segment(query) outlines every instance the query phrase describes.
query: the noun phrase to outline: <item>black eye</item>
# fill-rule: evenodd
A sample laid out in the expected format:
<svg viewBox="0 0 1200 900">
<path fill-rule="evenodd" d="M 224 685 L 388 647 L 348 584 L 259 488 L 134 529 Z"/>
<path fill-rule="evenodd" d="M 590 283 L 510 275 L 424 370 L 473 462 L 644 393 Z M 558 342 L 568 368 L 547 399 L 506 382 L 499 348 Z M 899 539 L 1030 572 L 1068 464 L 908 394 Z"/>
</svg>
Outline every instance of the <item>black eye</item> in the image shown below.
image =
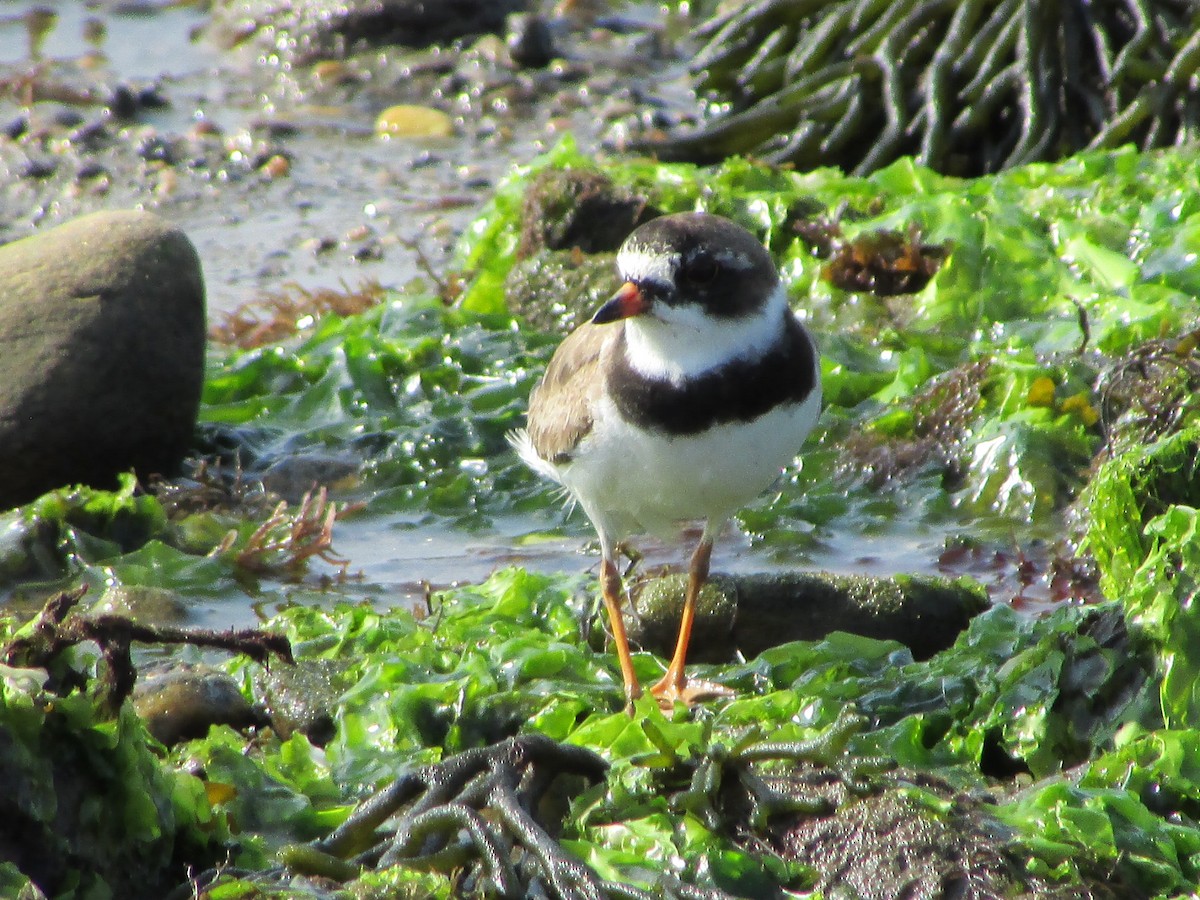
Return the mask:
<svg viewBox="0 0 1200 900">
<path fill-rule="evenodd" d="M 719 268 L 715 259 L 707 254 L 700 254 L 688 261 L 685 266 L 682 274 L 689 283 L 699 285 L 710 283 L 716 278 Z"/>
</svg>

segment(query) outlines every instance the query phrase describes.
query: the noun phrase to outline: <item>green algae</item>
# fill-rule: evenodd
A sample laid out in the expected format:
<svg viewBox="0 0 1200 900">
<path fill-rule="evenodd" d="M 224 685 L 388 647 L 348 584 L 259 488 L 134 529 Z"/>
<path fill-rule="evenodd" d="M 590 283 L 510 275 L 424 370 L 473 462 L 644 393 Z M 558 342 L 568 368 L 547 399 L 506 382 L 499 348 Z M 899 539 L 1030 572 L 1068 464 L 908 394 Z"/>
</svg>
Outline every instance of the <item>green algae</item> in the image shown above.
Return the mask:
<svg viewBox="0 0 1200 900">
<path fill-rule="evenodd" d="M 230 837 L 224 819 L 213 814 L 200 780 L 164 764 L 160 748 L 129 705 L 114 719 L 86 694 L 58 696 L 44 687 L 45 673 L 5 666 L 0 686 L 0 767 L 7 789 L 1 803 L 8 855 L 3 876 L 6 896 L 18 896 L 22 877 L 30 879 L 48 896 L 159 898 L 186 877 L 187 866 L 212 864 L 224 855 Z"/>
<path fill-rule="evenodd" d="M 1200 556 L 1200 514 L 1197 510 L 1197 453 L 1200 448 L 1200 433 L 1194 425 L 1150 445 L 1132 449 L 1106 463 L 1089 485 L 1084 500 L 1092 511 L 1084 545 L 1095 557 L 1100 568 L 1106 593 L 1120 601 L 1130 622 L 1158 655 L 1161 678 L 1160 697 L 1163 720 L 1171 727 L 1185 728 L 1197 722 L 1200 711 L 1200 662 L 1196 655 L 1200 640 L 1200 624 L 1193 601 L 1200 587 L 1196 580 Z"/>
<path fill-rule="evenodd" d="M 1180 151 L 1091 154 L 970 181 L 942 177 L 903 160 L 867 178 L 776 170 L 733 159 L 712 170 L 631 161 L 602 167 L 615 183 L 664 211 L 701 207 L 731 215 L 755 229 L 777 254 L 790 293 L 821 339 L 827 406 L 817 434 L 774 492 L 740 516 L 753 540 L 792 561 L 838 535 L 956 534 L 973 541 L 1061 539 L 1073 514 L 1111 602 L 1094 608 L 1067 605 L 1038 620 L 1000 606 L 977 617 L 951 648 L 919 661 L 902 645 L 843 633 L 769 649 L 748 660 L 695 670 L 738 690 L 738 698 L 684 717 L 643 703 L 632 720 L 622 712 L 615 661 L 590 647 L 587 579 L 505 568 L 484 583 L 431 594 L 429 608 L 378 610 L 371 586 L 277 587 L 293 603 L 266 623 L 290 636 L 300 659 L 341 662 L 328 743 L 264 732 L 253 742 L 225 727 L 173 749 L 162 772 L 203 771 L 210 791 L 190 815 L 239 826 L 243 870 L 212 889 L 275 896 L 329 896 L 308 882 L 283 890 L 262 874 L 273 851 L 329 833 L 360 799 L 411 769 L 524 732 L 590 747 L 610 763 L 609 779 L 574 798 L 562 825 L 562 845 L 607 878 L 652 888 L 665 867 L 688 883 L 747 896 L 784 884 L 802 892 L 818 882 L 807 869 L 735 834 L 744 823 L 690 782 L 696 771 L 715 771 L 711 748 L 819 739 L 850 711 L 865 722 L 822 766 L 847 771 L 879 757 L 967 791 L 1027 882 L 1069 889 L 1110 870 L 1140 893 L 1183 897 L 1195 882 L 1200 799 L 1193 755 L 1198 708 L 1194 606 L 1197 534 L 1195 409 L 1183 404 L 1149 444 L 1111 440 L 1110 424 L 1148 412 L 1132 403 L 1115 410 L 1101 377 L 1147 343 L 1176 337 L 1175 358 L 1194 353 L 1184 337 L 1196 327 L 1198 152 Z M 252 351 L 211 354 L 200 440 L 251 479 L 316 451 L 346 463 L 335 497 L 365 503 L 359 521 L 440 526 L 478 535 L 515 516 L 541 531 L 564 528 L 552 491 L 520 466 L 505 441 L 558 337 L 513 321 L 503 290 L 540 258 L 517 262 L 523 187 L 533 170 L 597 165 L 564 144 L 505 184 L 463 242 L 460 259 L 472 276 L 461 308 L 412 289 L 359 316 L 326 318 L 295 339 Z M 267 515 L 259 506 L 180 513 L 127 481 L 120 492 L 64 491 L 8 515 L 0 566 L 7 586 L 87 579 L 221 597 L 276 589 L 278 573 L 259 574 L 256 587 L 217 547 L 230 529 L 246 537 Z M 948 244 L 946 262 L 917 294 L 888 299 L 834 287 L 797 222 L 835 218 L 846 237 L 918 225 L 923 240 Z M 449 873 L 367 871 L 346 890 L 451 895 Z M 249 698 L 266 696 L 255 665 L 232 663 Z M 659 676 L 663 662 L 643 652 L 634 661 L 643 681 Z M 886 772 L 861 776 L 887 792 L 904 786 Z M 778 763 L 755 763 L 760 778 Z"/>
<path fill-rule="evenodd" d="M 605 167 L 614 181 L 665 211 L 699 208 L 732 216 L 758 233 L 775 250 L 787 287 L 821 343 L 827 403 L 822 423 L 805 450 L 805 471 L 790 474 L 788 498 L 767 514 L 760 509 L 748 514 L 750 532 L 787 542 L 787 523 L 856 519 L 858 527 L 887 528 L 902 507 L 930 524 L 955 519 L 980 527 L 990 516 L 1000 530 L 1016 519 L 1043 524 L 1082 488 L 1084 471 L 1103 440 L 1094 385 L 1104 360 L 1154 337 L 1181 332 L 1195 319 L 1194 276 L 1178 231 L 1197 214 L 1196 152 L 1187 150 L 1141 155 L 1126 151 L 1086 154 L 1058 164 L 1023 167 L 1001 175 L 971 180 L 947 178 L 902 160 L 868 178 L 847 177 L 836 171 L 788 172 L 733 159 L 711 169 L 635 161 Z M 862 495 L 861 467 L 837 465 L 847 441 L 863 431 L 912 438 L 913 404 L 934 379 L 978 361 L 988 363 L 979 404 L 952 456 L 926 470 L 959 480 L 952 492 L 916 479 L 897 485 L 895 505 Z M 795 226 L 821 216 L 838 221 L 848 238 L 884 229 L 919 228 L 923 240 L 951 247 L 947 261 L 928 284 L 901 304 L 838 289 L 822 278 L 823 264 Z M 507 182 L 464 240 L 461 262 L 475 276 L 464 297 L 465 308 L 496 313 L 503 311 L 503 285 L 516 261 L 521 189 L 544 167 L 589 165 L 567 141 Z"/>
</svg>

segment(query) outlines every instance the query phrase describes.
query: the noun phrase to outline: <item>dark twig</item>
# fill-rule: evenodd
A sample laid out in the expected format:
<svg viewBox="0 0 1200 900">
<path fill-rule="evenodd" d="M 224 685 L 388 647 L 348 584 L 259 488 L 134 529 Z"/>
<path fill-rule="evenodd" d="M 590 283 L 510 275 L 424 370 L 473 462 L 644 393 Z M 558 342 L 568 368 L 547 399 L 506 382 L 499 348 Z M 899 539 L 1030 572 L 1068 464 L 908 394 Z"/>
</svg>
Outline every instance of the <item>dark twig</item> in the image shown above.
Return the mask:
<svg viewBox="0 0 1200 900">
<path fill-rule="evenodd" d="M 284 636 L 256 629 L 233 629 L 217 631 L 138 623 L 126 617 L 108 614 L 94 616 L 69 614 L 87 592 L 86 586 L 53 596 L 32 623 L 4 647 L 2 657 L 6 665 L 52 669 L 63 652 L 70 647 L 87 642 L 96 643 L 107 666 L 102 693 L 105 706 L 114 714 L 131 692 L 138 672 L 132 662 L 131 647 L 134 642 L 149 644 L 181 644 L 225 650 L 246 655 L 260 664 L 267 665 L 272 655 L 290 663 L 294 662 L 289 641 Z M 81 676 L 73 672 L 61 679 L 65 691 L 82 686 Z"/>
</svg>

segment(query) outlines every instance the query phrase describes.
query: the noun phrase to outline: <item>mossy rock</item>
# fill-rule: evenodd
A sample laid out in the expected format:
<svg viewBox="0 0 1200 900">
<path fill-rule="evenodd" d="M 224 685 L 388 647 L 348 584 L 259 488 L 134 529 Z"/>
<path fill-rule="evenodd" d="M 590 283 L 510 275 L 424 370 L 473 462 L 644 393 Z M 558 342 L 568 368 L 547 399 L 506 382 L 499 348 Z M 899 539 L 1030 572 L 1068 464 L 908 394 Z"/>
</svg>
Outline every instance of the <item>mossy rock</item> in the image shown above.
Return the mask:
<svg viewBox="0 0 1200 900">
<path fill-rule="evenodd" d="M 42 692 L 35 670 L 11 670 L 2 688 L 4 701 L 0 709 L 0 782 L 7 786 L 0 794 L 0 858 L 9 862 L 48 896 L 99 896 L 159 900 L 173 887 L 186 882 L 188 871 L 212 865 L 227 852 L 204 829 L 212 826 L 212 815 L 200 781 L 168 769 L 152 749 L 156 744 L 130 705 L 124 706 L 115 720 L 105 720 L 90 697 L 80 694 L 60 698 Z M 21 671 L 29 674 L 24 680 L 12 677 Z"/>
<path fill-rule="evenodd" d="M 987 608 L 986 594 L 974 580 L 907 575 L 879 578 L 818 573 L 783 573 L 758 575 L 713 576 L 700 595 L 693 635 L 693 661 L 729 661 L 737 652 L 750 658 L 773 646 L 799 640 L 818 640 L 836 630 L 883 640 L 896 640 L 908 646 L 916 659 L 924 659 L 953 644 L 972 617 Z M 655 579 L 641 586 L 636 595 L 637 610 L 628 623 L 631 638 L 646 648 L 667 656 L 673 644 L 686 589 L 686 576 L 676 575 Z"/>
<path fill-rule="evenodd" d="M 588 254 L 617 250 L 626 238 L 637 226 L 659 214 L 646 199 L 617 184 L 608 176 L 597 171 L 570 167 L 559 169 L 545 169 L 535 175 L 526 188 L 521 207 L 522 230 L 517 253 L 518 258 L 525 258 L 544 250 L 578 250 Z"/>
<path fill-rule="evenodd" d="M 589 319 L 619 286 L 614 254 L 606 253 L 589 256 L 568 251 L 544 251 L 522 260 L 511 269 L 505 283 L 508 308 L 531 326 L 542 331 L 565 334 Z"/>
</svg>

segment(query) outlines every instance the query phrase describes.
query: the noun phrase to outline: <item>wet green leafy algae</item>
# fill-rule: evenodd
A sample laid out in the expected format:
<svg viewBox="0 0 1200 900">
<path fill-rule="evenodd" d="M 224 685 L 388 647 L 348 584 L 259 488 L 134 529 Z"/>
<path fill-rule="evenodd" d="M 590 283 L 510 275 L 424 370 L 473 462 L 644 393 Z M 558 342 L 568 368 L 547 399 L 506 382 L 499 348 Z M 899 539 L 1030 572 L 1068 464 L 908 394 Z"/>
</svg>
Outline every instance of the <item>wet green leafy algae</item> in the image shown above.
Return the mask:
<svg viewBox="0 0 1200 900">
<path fill-rule="evenodd" d="M 0 870 L 0 886 L 5 896 L 42 896 L 20 892 L 31 878 L 47 896 L 159 898 L 179 883 L 189 865 L 210 865 L 224 856 L 229 834 L 222 819 L 213 813 L 200 780 L 163 764 L 142 722 L 128 705 L 113 719 L 85 694 L 60 697 L 42 687 L 43 671 L 5 667 L 0 687 L 0 773 L 6 786 L 0 806 L 3 822 L 0 832 L 5 864 Z"/>
<path fill-rule="evenodd" d="M 806 568 L 844 538 L 990 548 L 1048 542 L 1071 564 L 1070 531 L 1097 568 L 1107 603 L 1063 603 L 1035 618 L 1002 603 L 976 617 L 952 648 L 917 661 L 904 645 L 847 634 L 769 648 L 749 660 L 695 668 L 738 691 L 733 700 L 664 716 L 651 701 L 624 715 L 614 660 L 591 647 L 595 611 L 586 574 L 546 576 L 506 567 L 484 582 L 431 593 L 426 604 L 383 612 L 334 579 L 318 597 L 310 584 L 278 587 L 294 603 L 268 619 L 304 661 L 338 667 L 319 747 L 301 732 L 240 734 L 222 726 L 168 751 L 151 742 L 127 710 L 102 723 L 81 692 L 46 701 L 39 687 L 5 673 L 0 739 L 28 743 L 54 715 L 70 715 L 73 752 L 93 761 L 113 752 L 135 754 L 116 781 L 168 786 L 176 833 L 237 842 L 224 872 L 196 852 L 194 876 L 213 896 L 439 896 L 595 889 L 603 896 L 756 896 L 867 889 L 896 849 L 894 833 L 871 833 L 898 810 L 919 811 L 929 833 L 962 835 L 961 859 L 925 856 L 907 844 L 910 889 L 986 877 L 997 896 L 1188 896 L 1200 878 L 1200 746 L 1195 572 L 1200 573 L 1195 392 L 1200 194 L 1198 152 L 1180 151 L 1095 153 L 970 181 L 942 177 L 903 159 L 867 178 L 781 171 L 733 159 L 712 170 L 635 161 L 602 168 L 633 208 L 710 209 L 741 220 L 772 246 L 792 297 L 821 341 L 827 408 L 803 459 L 740 523 L 775 559 Z M 61 492 L 8 515 L 1 557 L 7 586 L 89 579 L 165 586 L 207 596 L 262 589 L 285 570 L 248 573 L 222 543 L 230 530 L 243 543 L 270 514 L 289 468 L 327 473 L 331 496 L 364 522 L 483 532 L 521 516 L 529 529 L 587 528 L 562 519 L 552 492 L 519 466 L 504 441 L 558 337 L 513 322 L 505 289 L 520 285 L 513 268 L 581 264 L 569 249 L 535 251 L 518 263 L 525 184 L 540 169 L 600 169 L 565 144 L 503 184 L 460 248 L 469 283 L 460 308 L 410 289 L 359 315 L 327 318 L 282 344 L 212 354 L 198 446 L 211 468 L 192 477 L 193 503 L 177 491 Z M 839 239 L 888 251 L 888 263 L 929 268 L 908 293 L 872 292 L 872 279 L 829 280 L 831 222 Z M 604 777 L 560 777 L 565 754 L 537 750 L 531 769 L 506 764 L 495 747 L 540 748 L 542 739 L 595 754 Z M 851 825 L 865 838 L 858 867 L 830 868 L 820 846 Z M 269 693 L 256 663 L 229 664 L 252 700 Z M 0 874 L 5 889 L 41 874 L 10 855 Z M 383 792 L 395 816 L 375 823 L 360 803 Z M 34 795 L 54 782 L 45 762 L 28 754 Z M 634 661 L 643 680 L 658 676 L 663 661 L 643 652 Z"/>
</svg>

